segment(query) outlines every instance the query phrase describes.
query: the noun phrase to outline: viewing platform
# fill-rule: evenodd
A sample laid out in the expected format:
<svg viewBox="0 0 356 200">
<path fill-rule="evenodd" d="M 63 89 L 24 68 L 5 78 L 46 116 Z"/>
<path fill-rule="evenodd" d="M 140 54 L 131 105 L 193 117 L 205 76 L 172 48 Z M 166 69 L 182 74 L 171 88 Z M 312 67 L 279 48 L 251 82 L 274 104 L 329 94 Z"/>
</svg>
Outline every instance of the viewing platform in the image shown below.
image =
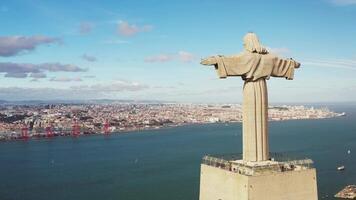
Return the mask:
<svg viewBox="0 0 356 200">
<path fill-rule="evenodd" d="M 271 154 L 271 159 L 267 161 L 259 162 L 247 162 L 242 160 L 242 156 L 240 155 L 216 156 L 212 156 L 208 155 L 204 156 L 202 160 L 202 164 L 203 164 L 240 174 L 249 176 L 269 173 L 278 172 L 292 171 L 296 171 L 313 168 L 313 160 L 306 158 L 300 159 L 290 156 L 279 154 Z"/>
</svg>

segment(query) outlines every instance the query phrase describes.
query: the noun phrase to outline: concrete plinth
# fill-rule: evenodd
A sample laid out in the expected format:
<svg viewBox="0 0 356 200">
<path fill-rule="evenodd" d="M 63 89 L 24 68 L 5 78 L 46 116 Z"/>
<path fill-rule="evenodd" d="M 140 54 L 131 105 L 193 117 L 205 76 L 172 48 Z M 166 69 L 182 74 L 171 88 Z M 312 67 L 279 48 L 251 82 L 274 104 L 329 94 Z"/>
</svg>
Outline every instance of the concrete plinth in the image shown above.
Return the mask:
<svg viewBox="0 0 356 200">
<path fill-rule="evenodd" d="M 316 172 L 315 168 L 291 165 L 292 168 L 284 168 L 284 166 L 277 163 L 268 165 L 272 167 L 258 167 L 244 166 L 238 162 L 234 162 L 238 165 L 230 165 L 214 166 L 206 164 L 201 164 L 200 191 L 200 200 L 318 200 L 317 187 Z M 260 169 L 257 171 L 253 169 Z"/>
</svg>

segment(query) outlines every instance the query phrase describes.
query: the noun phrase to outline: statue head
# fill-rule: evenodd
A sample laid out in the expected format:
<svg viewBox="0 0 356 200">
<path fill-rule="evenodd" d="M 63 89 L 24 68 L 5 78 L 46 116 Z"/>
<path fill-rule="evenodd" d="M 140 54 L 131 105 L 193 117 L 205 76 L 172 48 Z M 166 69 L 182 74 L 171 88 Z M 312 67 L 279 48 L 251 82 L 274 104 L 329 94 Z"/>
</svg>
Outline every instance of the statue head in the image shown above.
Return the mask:
<svg viewBox="0 0 356 200">
<path fill-rule="evenodd" d="M 246 34 L 243 39 L 243 45 L 246 51 L 253 53 L 265 54 L 269 53 L 268 52 L 260 43 L 258 38 L 256 34 L 252 32 L 250 32 Z"/>
</svg>

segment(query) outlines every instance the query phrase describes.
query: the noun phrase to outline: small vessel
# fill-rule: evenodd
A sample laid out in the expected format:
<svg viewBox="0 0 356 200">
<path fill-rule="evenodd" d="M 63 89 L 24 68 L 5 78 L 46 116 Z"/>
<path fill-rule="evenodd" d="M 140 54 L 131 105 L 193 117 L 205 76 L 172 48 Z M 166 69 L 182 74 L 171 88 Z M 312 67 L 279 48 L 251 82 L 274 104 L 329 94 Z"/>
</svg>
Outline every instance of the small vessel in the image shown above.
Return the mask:
<svg viewBox="0 0 356 200">
<path fill-rule="evenodd" d="M 342 165 L 342 166 L 337 167 L 337 170 L 340 171 L 341 171 L 345 169 L 345 166 Z"/>
<path fill-rule="evenodd" d="M 347 153 L 350 154 L 351 154 L 351 150 L 348 150 Z"/>
</svg>

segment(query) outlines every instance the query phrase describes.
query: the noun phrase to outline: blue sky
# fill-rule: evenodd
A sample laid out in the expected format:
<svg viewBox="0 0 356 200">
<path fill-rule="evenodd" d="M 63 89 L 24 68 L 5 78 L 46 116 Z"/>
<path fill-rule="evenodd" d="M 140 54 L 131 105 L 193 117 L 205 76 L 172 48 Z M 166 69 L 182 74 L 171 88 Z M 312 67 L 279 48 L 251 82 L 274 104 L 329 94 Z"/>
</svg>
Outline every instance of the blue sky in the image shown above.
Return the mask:
<svg viewBox="0 0 356 200">
<path fill-rule="evenodd" d="M 184 102 L 241 102 L 243 81 L 239 78 L 218 79 L 214 69 L 199 64 L 200 58 L 217 54 L 232 55 L 242 51 L 242 37 L 249 31 L 257 32 L 263 44 L 282 57 L 292 57 L 302 63 L 302 67 L 296 71 L 293 82 L 282 79 L 272 79 L 268 81 L 270 102 L 329 102 L 356 101 L 356 0 L 332 0 L 266 1 L 209 0 L 201 1 L 184 0 L 176 1 L 153 0 L 141 1 L 126 0 L 104 1 L 79 1 L 1 0 L 0 5 L 0 99 L 8 100 L 51 99 L 106 99 L 162 100 Z"/>
</svg>

